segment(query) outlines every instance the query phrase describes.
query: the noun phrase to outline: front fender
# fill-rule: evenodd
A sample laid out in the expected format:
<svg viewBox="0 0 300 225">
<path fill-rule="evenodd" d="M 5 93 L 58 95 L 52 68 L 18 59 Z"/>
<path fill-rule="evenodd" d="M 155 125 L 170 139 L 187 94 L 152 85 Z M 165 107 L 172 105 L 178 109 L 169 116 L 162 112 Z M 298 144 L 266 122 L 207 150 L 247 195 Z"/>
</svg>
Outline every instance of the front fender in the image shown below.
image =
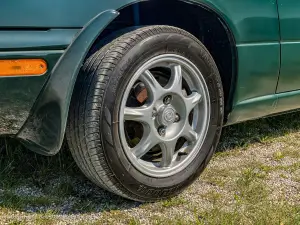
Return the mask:
<svg viewBox="0 0 300 225">
<path fill-rule="evenodd" d="M 68 117 L 68 112 L 73 90 L 77 77 L 79 71 L 83 62 L 86 57 L 89 50 L 97 38 L 110 22 L 114 20 L 119 14 L 116 10 L 106 10 L 95 17 L 88 23 L 76 37 L 72 43 L 67 49 L 60 59 L 51 73 L 45 85 L 39 95 L 33 107 L 30 112 L 29 116 L 17 135 L 17 137 L 27 148 L 44 155 L 52 155 L 57 154 L 62 145 Z"/>
</svg>

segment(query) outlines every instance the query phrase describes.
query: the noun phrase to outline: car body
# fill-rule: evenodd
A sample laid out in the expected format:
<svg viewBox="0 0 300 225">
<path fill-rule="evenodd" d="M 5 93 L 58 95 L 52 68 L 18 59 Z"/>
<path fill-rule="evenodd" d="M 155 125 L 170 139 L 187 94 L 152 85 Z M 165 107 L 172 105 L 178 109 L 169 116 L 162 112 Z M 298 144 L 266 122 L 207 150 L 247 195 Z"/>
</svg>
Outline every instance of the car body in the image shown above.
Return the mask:
<svg viewBox="0 0 300 225">
<path fill-rule="evenodd" d="M 3 0 L 0 4 L 0 65 L 2 60 L 41 59 L 47 63 L 47 72 L 36 76 L 12 76 L 0 75 L 0 135 L 9 135 L 21 141 L 25 146 L 34 151 L 46 155 L 55 155 L 59 150 L 64 139 L 71 99 L 79 71 L 85 59 L 98 44 L 103 45 L 106 39 L 120 31 L 148 25 L 168 25 L 178 27 L 191 33 L 203 42 L 215 60 L 221 75 L 225 96 L 225 113 L 224 124 L 229 125 L 248 120 L 286 112 L 300 108 L 300 59 L 297 54 L 300 47 L 300 31 L 299 27 L 300 17 L 300 2 L 295 0 L 230 0 L 226 1 L 216 0 L 170 0 L 162 1 L 112 0 L 108 1 L 90 0 L 81 1 L 61 0 L 44 1 L 32 0 L 23 1 L 11 0 Z"/>
</svg>

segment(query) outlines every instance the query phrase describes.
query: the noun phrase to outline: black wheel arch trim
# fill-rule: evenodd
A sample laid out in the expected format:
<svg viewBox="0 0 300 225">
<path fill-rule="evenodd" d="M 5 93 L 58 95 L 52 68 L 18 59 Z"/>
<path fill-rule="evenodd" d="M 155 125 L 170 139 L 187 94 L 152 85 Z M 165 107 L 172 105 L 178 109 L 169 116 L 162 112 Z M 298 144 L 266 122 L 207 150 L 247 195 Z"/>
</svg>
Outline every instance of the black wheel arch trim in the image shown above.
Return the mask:
<svg viewBox="0 0 300 225">
<path fill-rule="evenodd" d="M 78 73 L 85 58 L 90 48 L 96 39 L 109 24 L 112 21 L 119 15 L 119 11 L 111 10 L 103 11 L 95 17 L 84 27 L 64 53 L 50 74 L 48 79 L 31 110 L 28 118 L 16 136 L 29 149 L 44 155 L 54 155 L 59 151 L 63 142 L 68 115 L 69 107 L 74 87 Z"/>
</svg>

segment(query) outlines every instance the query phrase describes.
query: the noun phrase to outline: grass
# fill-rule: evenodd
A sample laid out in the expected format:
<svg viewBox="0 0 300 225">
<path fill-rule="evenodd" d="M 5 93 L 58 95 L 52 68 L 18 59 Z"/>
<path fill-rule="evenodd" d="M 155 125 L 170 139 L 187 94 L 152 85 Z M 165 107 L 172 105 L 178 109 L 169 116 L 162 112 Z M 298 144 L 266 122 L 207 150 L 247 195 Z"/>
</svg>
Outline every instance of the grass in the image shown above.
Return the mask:
<svg viewBox="0 0 300 225">
<path fill-rule="evenodd" d="M 175 197 L 173 198 L 168 200 L 162 201 L 162 206 L 167 208 L 172 207 L 174 207 L 182 205 L 186 203 L 187 203 L 185 199 L 179 197 Z"/>
<path fill-rule="evenodd" d="M 171 199 L 155 203 L 142 204 L 126 200 L 98 188 L 87 180 L 78 169 L 66 147 L 57 155 L 53 157 L 46 157 L 37 155 L 25 149 L 13 140 L 6 138 L 0 139 L 0 224 L 125 224 L 259 224 L 300 224 L 300 113 L 286 115 L 249 122 L 225 128 L 221 140 L 218 151 L 206 170 L 196 182 L 180 195 Z"/>
</svg>

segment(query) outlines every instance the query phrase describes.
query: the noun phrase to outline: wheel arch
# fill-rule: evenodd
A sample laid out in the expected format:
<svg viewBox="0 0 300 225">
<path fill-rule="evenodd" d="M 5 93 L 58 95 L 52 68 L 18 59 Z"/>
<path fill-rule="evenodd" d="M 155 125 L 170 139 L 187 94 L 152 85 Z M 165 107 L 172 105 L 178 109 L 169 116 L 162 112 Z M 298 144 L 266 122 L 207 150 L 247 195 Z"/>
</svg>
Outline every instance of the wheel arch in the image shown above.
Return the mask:
<svg viewBox="0 0 300 225">
<path fill-rule="evenodd" d="M 16 136 L 25 146 L 34 151 L 44 155 L 53 155 L 58 152 L 63 142 L 67 120 L 69 107 L 74 87 L 80 67 L 89 52 L 103 44 L 105 38 L 121 29 L 136 26 L 154 25 L 155 20 L 144 20 L 147 14 L 147 7 L 158 7 L 160 10 L 160 15 L 164 14 L 165 16 L 159 18 L 159 25 L 172 25 L 184 29 L 193 34 L 205 43 L 202 38 L 209 37 L 197 33 L 197 29 L 193 30 L 194 23 L 201 31 L 201 19 L 203 14 L 209 15 L 207 23 L 213 23 L 218 29 L 209 28 L 206 33 L 215 34 L 210 37 L 217 37 L 221 35 L 217 31 L 220 27 L 223 34 L 226 34 L 226 39 L 218 39 L 218 46 L 223 46 L 227 48 L 226 53 L 230 52 L 230 58 L 227 54 L 225 59 L 230 59 L 230 67 L 226 68 L 226 75 L 221 78 L 226 83 L 225 87 L 230 87 L 226 91 L 226 112 L 230 111 L 236 76 L 236 63 L 237 55 L 235 45 L 235 38 L 228 24 L 217 10 L 207 5 L 194 2 L 187 0 L 166 0 L 164 1 L 152 0 L 150 1 L 139 1 L 125 6 L 117 11 L 113 10 L 108 10 L 100 13 L 88 23 L 72 42 L 53 70 L 35 103 L 26 122 Z M 186 7 L 193 14 L 184 15 L 192 24 L 185 22 L 188 20 L 177 20 L 184 14 L 178 14 L 180 10 L 182 12 L 186 12 L 179 6 Z M 164 4 L 171 4 L 179 9 L 173 14 L 165 14 L 169 11 L 164 9 Z M 131 21 L 123 21 L 124 17 L 127 17 L 129 12 Z M 223 55 L 218 56 L 219 62 L 222 62 Z M 173 24 L 172 21 L 177 21 L 179 24 Z M 216 56 L 221 51 L 215 51 Z M 180 24 L 179 21 L 185 21 Z M 165 15 L 173 15 L 170 17 Z"/>
<path fill-rule="evenodd" d="M 236 46 L 235 34 L 237 33 L 233 22 L 220 11 L 220 7 L 203 2 L 199 2 L 188 0 L 153 0 L 151 1 L 142 1 L 127 6 L 119 10 L 120 14 L 101 34 L 94 43 L 91 49 L 92 53 L 111 40 L 118 36 L 123 34 L 122 31 L 126 32 L 132 28 L 150 25 L 166 25 L 178 27 L 189 32 L 199 39 L 207 48 L 213 57 L 217 65 L 221 75 L 224 90 L 225 100 L 225 120 L 227 119 L 227 115 L 231 112 L 233 99 L 237 77 L 237 64 L 238 56 Z M 155 12 L 155 16 L 151 15 Z M 120 33 L 116 31 L 121 31 Z"/>
</svg>

